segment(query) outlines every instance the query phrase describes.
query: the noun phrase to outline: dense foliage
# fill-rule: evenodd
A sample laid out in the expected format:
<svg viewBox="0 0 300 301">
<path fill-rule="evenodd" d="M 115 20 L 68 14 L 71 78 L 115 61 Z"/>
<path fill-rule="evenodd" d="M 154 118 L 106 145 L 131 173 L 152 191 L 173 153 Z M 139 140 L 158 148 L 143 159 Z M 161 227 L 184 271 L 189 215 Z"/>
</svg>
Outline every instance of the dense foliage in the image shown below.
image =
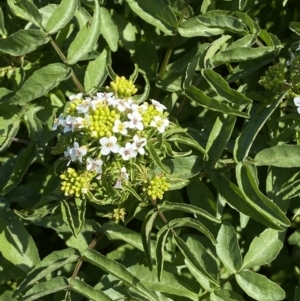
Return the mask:
<svg viewBox="0 0 300 301">
<path fill-rule="evenodd" d="M 0 300 L 78 301 L 83 300 L 242 301 L 300 300 L 300 117 L 300 2 L 296 0 L 189 0 L 8 0 L 0 2 L 0 147 L 1 155 L 0 178 Z"/>
</svg>

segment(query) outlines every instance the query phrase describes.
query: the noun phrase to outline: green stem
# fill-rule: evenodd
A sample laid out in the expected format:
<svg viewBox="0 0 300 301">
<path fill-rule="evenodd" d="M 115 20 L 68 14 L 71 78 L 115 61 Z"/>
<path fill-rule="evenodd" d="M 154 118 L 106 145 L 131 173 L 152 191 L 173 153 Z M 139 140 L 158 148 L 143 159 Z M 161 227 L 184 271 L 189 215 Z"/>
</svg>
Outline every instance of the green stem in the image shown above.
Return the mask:
<svg viewBox="0 0 300 301">
<path fill-rule="evenodd" d="M 58 46 L 52 38 L 51 36 L 50 38 L 50 42 L 53 47 L 65 65 L 66 64 L 71 70 L 71 77 L 74 83 L 78 89 L 81 93 L 85 93 L 85 91 L 79 80 L 76 75 L 73 69 L 73 68 L 68 65 L 66 57 L 64 55 Z"/>
<path fill-rule="evenodd" d="M 104 233 L 102 232 L 100 233 L 97 234 L 97 235 L 92 241 L 88 247 L 88 249 L 94 249 L 97 244 L 102 238 L 104 235 Z M 80 258 L 77 263 L 72 276 L 71 278 L 74 279 L 76 278 L 79 271 L 83 263 L 83 259 L 81 258 Z"/>
</svg>

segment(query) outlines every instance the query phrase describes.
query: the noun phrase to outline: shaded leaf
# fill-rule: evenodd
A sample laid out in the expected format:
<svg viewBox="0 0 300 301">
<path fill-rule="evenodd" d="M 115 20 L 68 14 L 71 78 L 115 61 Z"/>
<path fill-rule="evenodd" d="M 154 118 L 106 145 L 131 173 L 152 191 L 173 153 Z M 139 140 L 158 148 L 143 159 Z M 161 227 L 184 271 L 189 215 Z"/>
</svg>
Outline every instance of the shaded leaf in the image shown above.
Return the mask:
<svg viewBox="0 0 300 301">
<path fill-rule="evenodd" d="M 251 147 L 258 133 L 261 129 L 269 117 L 275 110 L 282 100 L 285 94 L 281 95 L 267 107 L 268 103 L 265 103 L 263 108 L 260 111 L 260 113 L 254 116 L 247 125 L 242 131 L 240 135 L 236 140 L 234 148 L 234 156 L 236 161 L 243 161 L 247 157 Z"/>
<path fill-rule="evenodd" d="M 4 53 L 8 54 L 12 56 L 22 56 L 35 50 L 40 46 L 46 44 L 49 40 L 45 33 L 39 30 L 31 29 L 23 30 L 25 29 L 20 29 L 20 30 L 7 37 L 0 40 L 0 51 Z"/>
<path fill-rule="evenodd" d="M 266 165 L 268 166 L 283 167 L 287 168 L 292 167 L 300 167 L 300 145 L 278 145 L 270 148 L 264 149 L 257 154 L 254 159 L 253 163 L 257 166 L 261 166 Z"/>
<path fill-rule="evenodd" d="M 60 4 L 54 11 L 50 18 L 49 18 L 47 23 L 45 27 L 46 31 L 50 34 L 53 34 L 66 26 L 71 19 L 73 17 L 78 6 L 79 1 L 77 0 L 62 0 Z"/>
<path fill-rule="evenodd" d="M 228 106 L 228 105 L 217 100 L 209 97 L 202 91 L 193 86 L 189 86 L 184 92 L 187 97 L 195 101 L 200 105 L 207 109 L 214 111 L 219 112 L 226 114 L 231 115 L 247 118 L 249 117 L 248 113 L 242 112 L 232 108 Z"/>
<path fill-rule="evenodd" d="M 154 293 L 149 290 L 141 283 L 139 279 L 135 277 L 121 264 L 107 258 L 101 254 L 94 250 L 90 249 L 85 249 L 82 253 L 84 260 L 90 263 L 115 276 L 123 281 L 128 285 L 134 287 L 144 294 L 150 300 L 155 300 L 159 301 L 158 297 Z"/>
<path fill-rule="evenodd" d="M 41 297 L 61 291 L 67 289 L 69 285 L 67 278 L 60 276 L 59 277 L 53 278 L 44 282 L 35 284 L 31 289 L 27 291 L 25 295 L 22 298 L 23 301 L 26 301 L 41 300 Z"/>
<path fill-rule="evenodd" d="M 77 262 L 80 257 L 79 252 L 73 249 L 68 248 L 63 250 L 53 252 L 49 255 L 45 257 L 42 261 L 35 265 L 33 269 L 28 273 L 24 281 L 20 285 L 15 293 L 17 294 L 21 292 L 26 288 L 32 285 L 38 281 L 54 271 L 59 269 L 69 263 Z"/>
<path fill-rule="evenodd" d="M 218 234 L 217 238 L 216 251 L 219 258 L 230 273 L 234 273 L 240 269 L 242 265 L 242 258 L 240 250 L 238 243 L 236 232 L 231 224 L 227 222 L 223 222 Z"/>
<path fill-rule="evenodd" d="M 251 243 L 248 252 L 244 255 L 243 269 L 253 268 L 254 266 L 258 266 L 267 264 L 274 260 L 277 256 L 282 248 L 285 235 L 285 232 L 279 232 L 272 229 L 267 229 L 262 232 L 259 236 L 255 237 Z M 263 246 L 264 250 L 262 253 L 262 247 Z"/>
<path fill-rule="evenodd" d="M 161 0 L 144 1 L 130 0 L 126 0 L 132 10 L 141 18 L 148 23 L 156 27 L 168 35 L 171 35 L 177 26 L 177 19 L 174 13 L 171 8 L 167 5 L 165 1 Z"/>
<path fill-rule="evenodd" d="M 69 78 L 71 74 L 71 70 L 63 64 L 58 63 L 54 63 L 46 66 L 36 71 L 29 77 L 15 94 L 14 96 L 9 99 L 9 104 L 16 104 L 21 105 L 40 97 L 44 95 L 59 84 L 60 82 L 65 80 Z"/>
<path fill-rule="evenodd" d="M 271 281 L 264 276 L 247 270 L 239 272 L 235 277 L 235 278 L 240 287 L 245 291 L 247 295 L 257 300 L 264 301 L 273 301 L 282 300 L 285 298 L 285 294 L 284 290 L 280 288 L 277 284 Z"/>
<path fill-rule="evenodd" d="M 107 43 L 109 47 L 113 52 L 117 51 L 118 48 L 119 34 L 117 26 L 112 18 L 111 14 L 110 13 L 106 8 L 102 7 L 100 7 L 100 12 L 101 20 L 102 24 L 106 24 L 103 26 L 101 26 L 101 31 L 100 31 Z"/>
<path fill-rule="evenodd" d="M 95 9 L 94 14 L 91 20 L 86 23 L 84 27 L 82 27 L 70 45 L 68 50 L 67 59 L 68 64 L 73 65 L 85 56 L 92 51 L 99 37 L 101 29 L 101 21 L 100 6 L 97 0 L 95 0 Z"/>
</svg>

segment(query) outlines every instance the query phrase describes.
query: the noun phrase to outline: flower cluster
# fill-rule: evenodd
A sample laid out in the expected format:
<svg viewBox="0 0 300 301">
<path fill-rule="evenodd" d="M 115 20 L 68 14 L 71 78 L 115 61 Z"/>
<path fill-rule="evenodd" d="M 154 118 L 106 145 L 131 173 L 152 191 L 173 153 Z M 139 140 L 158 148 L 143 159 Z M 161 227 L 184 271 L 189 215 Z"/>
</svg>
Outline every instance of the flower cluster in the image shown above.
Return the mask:
<svg viewBox="0 0 300 301">
<path fill-rule="evenodd" d="M 167 182 L 167 178 L 164 176 L 156 176 L 151 180 L 150 180 L 146 188 L 144 188 L 144 189 L 150 197 L 154 200 L 158 199 L 162 199 L 163 197 L 164 192 L 168 190 L 170 186 L 171 185 Z"/>
<path fill-rule="evenodd" d="M 259 84 L 265 87 L 265 89 L 270 91 L 273 95 L 277 96 L 283 92 L 286 92 L 286 99 L 289 101 L 293 99 L 296 106 L 299 107 L 299 106 L 300 90 L 300 46 L 298 46 L 294 53 L 290 50 L 290 60 L 287 61 L 285 65 L 283 63 L 279 63 L 275 65 L 269 67 L 264 76 L 260 78 Z M 300 113 L 299 108 L 298 107 L 298 112 Z"/>
<path fill-rule="evenodd" d="M 74 169 L 69 169 L 60 177 L 63 181 L 61 188 L 66 195 L 85 193 L 90 189 L 90 183 L 93 179 L 97 180 L 99 189 L 105 189 L 107 183 L 117 190 L 122 187 L 122 181 L 129 181 L 127 169 L 132 166 L 131 161 L 137 165 L 142 164 L 139 160 L 143 160 L 147 156 L 146 147 L 149 139 L 157 139 L 169 126 L 168 114 L 164 105 L 154 99 L 138 105 L 131 96 L 137 90 L 131 81 L 117 77 L 115 82 L 111 83 L 111 89 L 115 92 L 98 93 L 94 96 L 84 97 L 82 93 L 68 97 L 70 101 L 64 113 L 54 120 L 53 130 L 59 130 L 63 138 L 59 139 L 54 151 L 59 152 L 65 147 L 63 151 L 64 156 L 68 161 L 67 166 L 75 162 L 81 172 L 79 176 Z M 161 188 L 160 192 L 154 193 L 155 196 L 161 198 L 165 190 Z M 148 156 L 148 164 L 152 160 Z M 102 179 L 105 185 L 101 185 Z"/>
<path fill-rule="evenodd" d="M 70 168 L 68 168 L 60 177 L 62 180 L 61 186 L 61 190 L 63 191 L 65 196 L 76 195 L 74 196 L 78 197 L 82 194 L 87 194 L 89 190 L 90 186 L 90 180 L 92 179 L 93 175 L 93 174 L 85 172 L 81 173 L 82 174 L 77 173 L 74 169 Z"/>
</svg>

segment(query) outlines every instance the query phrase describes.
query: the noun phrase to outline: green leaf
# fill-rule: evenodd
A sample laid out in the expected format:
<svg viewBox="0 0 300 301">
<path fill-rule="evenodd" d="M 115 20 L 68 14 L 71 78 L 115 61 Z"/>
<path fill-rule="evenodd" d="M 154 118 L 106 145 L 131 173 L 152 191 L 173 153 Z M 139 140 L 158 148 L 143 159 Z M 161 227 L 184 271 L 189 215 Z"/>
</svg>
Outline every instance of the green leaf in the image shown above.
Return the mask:
<svg viewBox="0 0 300 301">
<path fill-rule="evenodd" d="M 179 237 L 178 236 L 174 236 L 174 238 L 179 249 L 185 258 L 195 270 L 199 274 L 204 276 L 207 280 L 215 286 L 219 286 L 219 283 L 210 275 L 206 269 L 202 264 L 202 262 L 196 255 L 193 250 L 191 250 L 189 246 Z"/>
<path fill-rule="evenodd" d="M 163 270 L 164 264 L 164 250 L 167 238 L 170 230 L 168 227 L 168 225 L 165 225 L 165 226 L 161 228 L 157 234 L 156 251 L 156 257 L 157 277 L 160 282 L 162 279 Z"/>
<path fill-rule="evenodd" d="M 143 75 L 143 79 L 144 78 L 146 84 L 144 88 L 144 92 L 141 94 L 139 94 L 132 96 L 132 99 L 139 104 L 147 100 L 149 96 L 150 92 L 150 83 L 146 75 Z"/>
<path fill-rule="evenodd" d="M 150 211 L 149 211 L 143 222 L 141 232 L 141 236 L 145 254 L 146 256 L 150 271 L 151 270 L 152 270 L 151 248 L 151 240 L 150 238 L 153 225 L 154 222 L 158 214 L 158 211 L 154 211 L 154 209 Z"/>
<path fill-rule="evenodd" d="M 96 44 L 100 34 L 101 28 L 101 20 L 100 7 L 98 1 L 99 0 L 95 0 L 95 9 L 94 14 L 92 20 L 87 22 L 84 27 L 82 27 L 70 45 L 68 50 L 67 59 L 68 64 L 72 65 L 76 63 L 90 52 L 91 52 Z"/>
<path fill-rule="evenodd" d="M 216 244 L 216 240 L 212 233 L 199 221 L 193 218 L 186 217 L 184 218 L 177 218 L 170 221 L 169 222 L 169 226 L 170 228 L 185 227 L 189 227 L 193 228 L 197 230 L 203 234 L 214 244 Z"/>
<path fill-rule="evenodd" d="M 110 51 L 106 49 L 104 49 L 98 57 L 94 60 L 89 62 L 89 63 L 86 70 L 84 78 L 84 85 L 86 93 L 91 93 L 97 90 L 96 86 L 97 87 L 102 86 L 106 79 L 108 75 L 108 73 L 106 67 L 107 64 L 111 64 L 111 60 Z"/>
<path fill-rule="evenodd" d="M 220 158 L 222 154 L 231 135 L 235 125 L 236 117 L 231 115 L 225 115 L 225 114 L 217 117 L 209 136 L 206 147 L 206 150 L 208 155 L 208 159 L 204 163 L 204 168 L 206 172 L 210 173 L 214 169 L 216 164 Z"/>
<path fill-rule="evenodd" d="M 220 112 L 225 114 L 247 118 L 249 117 L 248 113 L 242 112 L 232 108 L 227 105 L 227 104 L 219 102 L 220 101 L 209 97 L 202 91 L 193 86 L 189 86 L 184 92 L 185 95 L 192 100 L 196 101 L 198 104 L 209 110 Z"/>
<path fill-rule="evenodd" d="M 218 280 L 219 274 L 219 268 L 217 262 L 200 242 L 198 239 L 199 237 L 200 236 L 190 235 L 187 240 L 187 245 L 189 246 L 190 250 L 193 250 L 194 254 L 196 254 L 197 259 L 199 262 L 208 273 L 216 280 Z"/>
<path fill-rule="evenodd" d="M 31 29 L 26 30 L 22 29 L 9 36 L 0 40 L 0 51 L 4 53 L 8 54 L 12 56 L 22 56 L 35 50 L 40 46 L 46 44 L 49 40 L 45 33 L 39 30 Z"/>
<path fill-rule="evenodd" d="M 224 15 L 218 14 L 220 15 L 208 15 L 210 16 L 202 15 L 197 17 L 200 23 L 206 26 L 210 27 L 217 28 L 234 33 L 243 34 L 243 35 L 248 33 L 247 26 L 238 19 L 232 16 L 228 15 Z"/>
<path fill-rule="evenodd" d="M 144 249 L 140 233 L 138 233 L 127 228 L 121 225 L 112 222 L 108 222 L 102 225 L 102 229 L 107 235 L 111 240 L 120 240 L 125 242 L 131 245 L 144 253 Z M 151 247 L 150 249 L 152 258 L 156 258 L 155 251 L 155 245 L 154 241 L 151 240 Z M 171 261 L 171 257 L 168 253 L 164 253 L 164 257 L 167 261 Z"/>
<path fill-rule="evenodd" d="M 63 221 L 69 226 L 69 228 L 74 236 L 76 237 L 77 235 L 77 233 L 73 218 L 71 212 L 71 210 L 67 202 L 68 201 L 62 200 L 60 203 L 61 210 L 62 216 Z"/>
<path fill-rule="evenodd" d="M 131 0 L 127 0 L 128 4 L 132 10 L 134 12 L 141 18 L 148 23 L 155 27 L 159 29 L 163 32 L 168 35 L 172 35 L 174 31 L 178 24 L 177 18 L 171 8 L 167 5 L 165 1 L 161 0 L 143 1 Z"/>
<path fill-rule="evenodd" d="M 213 301 L 244 301 L 243 297 L 231 290 L 221 289 L 217 289 L 219 290 L 216 290 L 210 294 L 210 300 Z"/>
<path fill-rule="evenodd" d="M 186 137 L 178 134 L 175 134 L 168 138 L 167 141 L 171 141 L 175 142 L 179 144 L 183 144 L 194 148 L 198 150 L 206 156 L 207 156 L 207 154 L 205 150 L 197 141 L 190 137 Z"/>
<path fill-rule="evenodd" d="M 43 107 L 33 106 L 29 106 L 25 114 L 24 115 L 23 120 L 28 130 L 29 136 L 31 141 L 38 142 L 39 142 L 41 137 L 43 133 L 43 129 L 42 122 L 37 118 L 36 113 L 45 108 Z"/>
<path fill-rule="evenodd" d="M 273 212 L 270 213 L 270 209 L 264 205 L 265 208 L 261 208 L 260 204 L 255 203 L 257 200 L 253 201 L 252 199 L 246 198 L 242 192 L 235 184 L 219 173 L 213 173 L 211 178 L 213 184 L 225 200 L 234 208 L 240 212 L 244 214 L 249 216 L 255 220 L 271 228 L 279 230 L 283 230 L 283 227 L 273 220 L 274 219 Z"/>
<path fill-rule="evenodd" d="M 8 0 L 7 2 L 12 12 L 18 17 L 27 21 L 29 21 L 39 27 L 42 22 L 42 17 L 39 11 L 32 1 L 28 0 L 20 0 L 15 4 L 15 0 Z"/>
<path fill-rule="evenodd" d="M 81 231 L 85 223 L 86 205 L 87 202 L 85 198 L 75 198 L 75 204 L 78 217 L 78 225 L 76 231 L 77 236 Z"/>
<path fill-rule="evenodd" d="M 294 301 L 298 301 L 300 297 L 300 286 L 296 286 L 295 290 Z"/>
<path fill-rule="evenodd" d="M 5 22 L 4 17 L 3 10 L 0 6 L 0 34 L 3 36 L 7 36 L 7 31 L 5 27 Z"/>
<path fill-rule="evenodd" d="M 105 24 L 105 26 L 101 26 L 101 31 L 100 31 L 107 43 L 109 47 L 113 52 L 117 51 L 118 48 L 119 34 L 117 26 L 112 18 L 112 16 L 109 11 L 105 8 L 104 7 L 100 7 L 100 12 L 101 20 L 102 24 Z"/>
<path fill-rule="evenodd" d="M 59 84 L 60 82 L 65 80 L 69 78 L 71 74 L 71 69 L 62 64 L 58 63 L 54 63 L 46 66 L 36 71 L 29 77 L 15 94 L 9 99 L 9 104 L 16 104 L 21 105 L 38 98 L 44 95 Z"/>
<path fill-rule="evenodd" d="M 260 31 L 260 28 L 257 22 L 252 19 L 251 18 L 248 14 L 241 12 L 237 11 L 233 13 L 243 22 L 243 23 L 247 25 L 250 30 L 251 33 L 255 35 L 258 35 Z"/>
<path fill-rule="evenodd" d="M 235 278 L 240 287 L 245 291 L 247 295 L 257 300 L 262 301 L 273 301 L 282 300 L 285 298 L 285 294 L 284 290 L 275 283 L 271 281 L 264 276 L 250 271 L 245 270 L 240 272 L 241 273 L 236 274 Z"/>
<path fill-rule="evenodd" d="M 185 297 L 191 300 L 198 301 L 197 292 L 190 287 L 188 283 L 185 282 L 174 273 L 166 271 L 162 271 L 162 277 L 161 281 L 158 280 L 156 274 L 157 272 L 155 268 L 151 271 L 143 265 L 135 265 L 128 268 L 131 273 L 143 283 L 144 283 L 147 288 L 152 291 L 156 291 L 168 294 L 168 295 L 181 296 Z M 160 301 L 164 299 L 159 298 Z"/>
<path fill-rule="evenodd" d="M 254 159 L 252 163 L 258 166 L 263 166 L 263 165 L 279 167 L 284 167 L 288 168 L 293 167 L 300 167 L 300 145 L 278 145 L 270 148 L 264 149 L 257 154 Z"/>
<path fill-rule="evenodd" d="M 35 284 L 31 289 L 27 291 L 25 295 L 23 295 L 22 300 L 22 301 L 26 301 L 41 300 L 41 297 L 58 292 L 64 290 L 65 290 L 69 287 L 69 283 L 67 279 L 67 278 L 60 276 L 59 277 L 53 278 L 44 282 Z"/>
<path fill-rule="evenodd" d="M 222 47 L 222 45 L 230 39 L 233 38 L 229 35 L 225 35 L 217 39 L 213 42 L 206 48 L 204 52 L 202 52 L 199 64 L 201 69 L 205 69 L 210 67 L 210 59 L 215 56 L 216 52 Z"/>
<path fill-rule="evenodd" d="M 247 269 L 252 268 L 255 266 L 259 266 L 267 264 L 274 260 L 277 256 L 282 248 L 285 235 L 285 232 L 279 232 L 272 229 L 266 229 L 266 230 L 259 235 L 260 236 L 255 237 L 251 243 L 248 251 L 244 257 L 243 269 Z M 265 252 L 261 252 L 261 251 L 263 245 L 264 251 Z"/>
<path fill-rule="evenodd" d="M 73 263 L 79 260 L 80 256 L 79 252 L 73 249 L 68 248 L 63 250 L 53 252 L 49 255 L 44 258 L 41 262 L 37 263 L 31 271 L 27 275 L 24 281 L 20 285 L 15 293 L 17 294 L 21 292 L 26 288 L 36 283 L 47 275 L 54 271 L 59 269 L 70 263 Z"/>
<path fill-rule="evenodd" d="M 158 153 L 157 153 L 155 148 L 152 143 L 148 140 L 147 143 L 146 147 L 149 152 L 150 155 L 159 168 L 167 174 L 169 173 L 169 172 L 161 161 L 161 159 L 159 157 Z"/>
<path fill-rule="evenodd" d="M 246 126 L 242 131 L 240 135 L 236 140 L 234 148 L 234 157 L 236 161 L 243 161 L 248 155 L 251 147 L 257 135 L 263 126 L 270 116 L 281 102 L 285 94 L 283 94 L 274 101 L 269 105 L 268 103 L 264 103 L 262 108 L 260 109 L 258 114 L 255 114 L 253 118 L 251 118 L 249 122 Z"/>
<path fill-rule="evenodd" d="M 85 283 L 84 282 L 77 279 L 71 279 L 70 284 L 70 289 L 89 299 L 95 301 L 113 301 L 113 299 L 112 299 L 100 290 L 94 288 Z"/>
<path fill-rule="evenodd" d="M 262 194 L 257 185 L 254 175 L 253 175 L 249 166 L 239 163 L 236 168 L 237 182 L 245 197 L 251 202 L 255 203 L 255 207 L 259 208 L 259 209 L 264 211 L 264 214 L 275 227 L 273 228 L 278 229 L 278 225 L 282 228 L 290 226 L 290 221 L 275 203 L 274 203 L 263 194 Z"/>
<path fill-rule="evenodd" d="M 100 268 L 106 272 L 111 274 L 125 282 L 125 285 L 132 286 L 138 290 L 146 296 L 150 300 L 155 300 L 159 301 L 158 297 L 154 293 L 149 290 L 141 283 L 139 279 L 135 277 L 121 264 L 107 258 L 103 255 L 94 250 L 90 249 L 87 249 L 82 252 L 83 259 L 88 262 Z"/>
<path fill-rule="evenodd" d="M 62 0 L 59 6 L 55 9 L 53 13 L 49 19 L 45 27 L 46 30 L 50 35 L 55 33 L 66 26 L 73 16 L 78 6 L 79 1 L 77 0 Z"/>
<path fill-rule="evenodd" d="M 193 214 L 204 217 L 209 220 L 215 223 L 220 223 L 221 221 L 210 214 L 206 211 L 202 209 L 199 207 L 188 204 L 184 204 L 178 203 L 169 202 L 165 201 L 164 203 L 158 205 L 158 210 L 162 212 L 168 211 L 171 210 L 176 210 Z"/>
<path fill-rule="evenodd" d="M 4 195 L 10 191 L 15 187 L 22 181 L 23 177 L 29 168 L 35 156 L 35 145 L 36 144 L 32 143 L 28 145 L 26 149 L 23 149 L 18 153 L 14 166 L 9 167 L 11 168 L 10 173 L 10 177 L 8 181 L 2 189 L 1 194 Z"/>
<path fill-rule="evenodd" d="M 12 138 L 15 138 L 19 130 L 20 126 L 21 119 L 19 115 L 15 114 L 11 114 L 5 115 L 3 113 L 1 117 L 0 115 L 0 126 L 1 130 L 0 143 L 0 152 L 4 151 L 5 150 L 10 146 L 12 142 Z M 0 182 L 0 188 L 1 186 L 1 180 Z M 14 106 L 9 106 L 12 107 Z"/>
<path fill-rule="evenodd" d="M 295 33 L 300 36 L 300 22 L 290 22 L 289 25 L 290 30 L 294 32 Z"/>
<path fill-rule="evenodd" d="M 224 80 L 222 76 L 210 69 L 204 69 L 206 70 L 202 70 L 202 74 L 205 79 L 206 79 L 210 86 L 216 93 L 227 101 L 227 102 L 240 105 L 247 105 L 252 103 L 251 99 L 250 99 L 239 92 L 229 87 L 228 83 Z"/>
<path fill-rule="evenodd" d="M 228 63 L 239 62 L 245 62 L 250 60 L 267 56 L 270 56 L 270 54 L 274 54 L 283 46 L 270 46 L 253 48 L 251 47 L 244 46 L 242 47 L 237 47 L 228 49 L 221 51 L 214 56 L 211 60 L 211 63 L 215 66 L 216 66 Z"/>
<path fill-rule="evenodd" d="M 139 195 L 134 189 L 131 185 L 127 185 L 124 183 L 122 183 L 122 189 L 129 192 L 137 199 L 142 202 L 142 198 Z"/>
<path fill-rule="evenodd" d="M 224 30 L 217 28 L 213 28 L 203 25 L 198 19 L 198 17 L 192 17 L 185 21 L 185 22 L 181 23 L 178 29 L 178 32 L 181 36 L 186 37 L 195 37 L 199 36 L 206 37 L 212 36 L 219 35 L 223 34 Z"/>
<path fill-rule="evenodd" d="M 176 181 L 177 179 L 179 183 L 182 180 L 186 180 L 191 178 L 200 173 L 203 168 L 203 163 L 202 159 L 198 156 L 190 156 L 182 158 L 167 159 L 163 160 L 163 162 L 164 166 L 168 169 L 172 180 L 170 189 L 173 189 L 173 185 L 175 186 L 174 189 L 177 189 L 177 185 Z M 189 183 L 187 182 L 184 186 L 185 186 Z M 173 181 L 175 181 L 175 184 L 173 184 Z"/>
<path fill-rule="evenodd" d="M 26 273 L 32 268 L 40 261 L 37 248 L 32 238 L 29 234 L 20 220 L 10 209 L 0 211 L 0 237 L 1 253 L 4 258 Z"/>
<path fill-rule="evenodd" d="M 242 265 L 242 258 L 238 242 L 236 233 L 232 225 L 228 222 L 223 222 L 218 234 L 217 238 L 216 251 L 219 258 L 222 262 L 228 271 L 232 274 L 239 270 Z"/>
</svg>

